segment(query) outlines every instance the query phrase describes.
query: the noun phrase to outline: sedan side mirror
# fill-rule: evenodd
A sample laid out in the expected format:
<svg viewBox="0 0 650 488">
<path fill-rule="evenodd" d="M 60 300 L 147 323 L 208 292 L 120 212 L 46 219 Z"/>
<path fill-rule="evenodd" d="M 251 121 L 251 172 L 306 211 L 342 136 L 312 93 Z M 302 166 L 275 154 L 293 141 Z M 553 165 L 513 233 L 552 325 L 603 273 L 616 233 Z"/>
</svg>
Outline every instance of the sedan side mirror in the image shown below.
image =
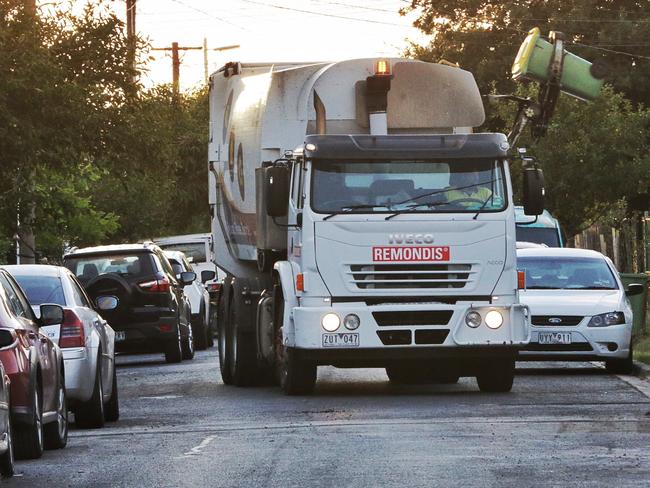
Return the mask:
<svg viewBox="0 0 650 488">
<path fill-rule="evenodd" d="M 196 273 L 194 272 L 182 272 L 180 275 L 180 280 L 183 285 L 188 285 L 195 281 L 196 279 Z"/>
<path fill-rule="evenodd" d="M 208 270 L 203 270 L 201 273 L 201 283 L 205 283 L 212 280 L 216 277 L 216 273 L 214 271 Z"/>
<path fill-rule="evenodd" d="M 119 301 L 117 297 L 113 296 L 100 296 L 95 299 L 96 305 L 98 309 L 103 311 L 114 310 L 118 307 Z"/>
<path fill-rule="evenodd" d="M 631 284 L 629 284 L 626 291 L 626 295 L 629 296 L 635 296 L 639 295 L 643 293 L 645 288 L 643 284 L 635 283 Z"/>
<path fill-rule="evenodd" d="M 44 326 L 57 325 L 62 323 L 64 319 L 64 313 L 63 309 L 60 305 L 54 304 L 41 304 L 40 307 L 40 314 L 39 325 Z"/>
</svg>

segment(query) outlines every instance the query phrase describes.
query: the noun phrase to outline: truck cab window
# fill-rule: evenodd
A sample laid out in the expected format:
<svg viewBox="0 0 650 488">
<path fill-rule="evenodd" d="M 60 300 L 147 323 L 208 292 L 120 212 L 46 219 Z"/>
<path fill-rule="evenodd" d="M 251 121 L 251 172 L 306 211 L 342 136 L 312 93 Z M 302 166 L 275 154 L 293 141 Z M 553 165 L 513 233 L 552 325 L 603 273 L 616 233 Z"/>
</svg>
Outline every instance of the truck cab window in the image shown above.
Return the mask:
<svg viewBox="0 0 650 488">
<path fill-rule="evenodd" d="M 291 197 L 295 207 L 298 209 L 301 209 L 303 205 L 303 199 L 302 195 L 303 189 L 303 165 L 302 160 L 299 160 L 293 165 L 292 180 Z"/>
</svg>

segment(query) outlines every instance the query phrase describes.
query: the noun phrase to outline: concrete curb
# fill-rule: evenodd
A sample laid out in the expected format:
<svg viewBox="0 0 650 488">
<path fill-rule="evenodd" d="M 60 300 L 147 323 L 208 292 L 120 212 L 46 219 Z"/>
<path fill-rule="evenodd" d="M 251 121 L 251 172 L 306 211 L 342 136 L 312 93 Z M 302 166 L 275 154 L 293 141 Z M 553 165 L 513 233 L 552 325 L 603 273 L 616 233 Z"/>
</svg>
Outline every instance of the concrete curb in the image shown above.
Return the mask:
<svg viewBox="0 0 650 488">
<path fill-rule="evenodd" d="M 634 364 L 635 370 L 633 374 L 638 377 L 641 378 L 645 379 L 650 378 L 650 365 L 648 365 L 642 362 L 634 360 Z"/>
</svg>

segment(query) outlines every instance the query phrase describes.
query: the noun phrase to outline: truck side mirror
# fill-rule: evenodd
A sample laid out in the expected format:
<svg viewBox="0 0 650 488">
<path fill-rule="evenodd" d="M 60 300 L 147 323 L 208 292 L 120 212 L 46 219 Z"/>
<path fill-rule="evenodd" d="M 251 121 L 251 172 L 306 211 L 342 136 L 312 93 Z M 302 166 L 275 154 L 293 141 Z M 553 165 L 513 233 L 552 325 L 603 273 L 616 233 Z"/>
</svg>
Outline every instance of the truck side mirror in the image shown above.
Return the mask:
<svg viewBox="0 0 650 488">
<path fill-rule="evenodd" d="M 289 196 L 289 168 L 285 166 L 270 166 L 265 169 L 264 187 L 266 212 L 268 216 L 275 217 L 283 217 L 287 215 Z"/>
<path fill-rule="evenodd" d="M 545 194 L 543 170 L 536 168 L 524 168 L 523 173 L 523 197 L 524 215 L 539 215 L 543 213 L 544 209 L 544 198 Z"/>
</svg>

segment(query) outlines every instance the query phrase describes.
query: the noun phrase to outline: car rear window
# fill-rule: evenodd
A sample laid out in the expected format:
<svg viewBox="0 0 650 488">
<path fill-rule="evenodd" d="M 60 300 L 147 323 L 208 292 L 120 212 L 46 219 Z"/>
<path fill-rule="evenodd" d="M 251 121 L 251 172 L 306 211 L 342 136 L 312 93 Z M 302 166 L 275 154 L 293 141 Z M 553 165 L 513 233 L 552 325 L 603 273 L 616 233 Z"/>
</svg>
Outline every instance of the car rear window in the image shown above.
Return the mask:
<svg viewBox="0 0 650 488">
<path fill-rule="evenodd" d="M 149 253 L 132 254 L 113 254 L 81 256 L 76 257 L 70 256 L 65 259 L 65 266 L 76 275 L 81 282 L 85 285 L 91 280 L 100 275 L 105 274 L 114 273 L 126 278 L 137 278 L 150 275 L 155 272 L 153 268 L 152 261 Z"/>
<path fill-rule="evenodd" d="M 25 293 L 31 306 L 38 306 L 44 303 L 53 303 L 63 306 L 67 306 L 61 281 L 59 277 L 45 276 L 23 276 L 12 274 Z"/>
<path fill-rule="evenodd" d="M 605 289 L 612 290 L 619 288 L 611 270 L 603 258 L 562 257 L 556 256 L 529 256 L 527 257 L 518 257 L 517 266 L 526 273 L 526 289 L 577 289 L 592 290 Z"/>
<path fill-rule="evenodd" d="M 183 252 L 190 262 L 196 263 L 207 262 L 206 253 L 206 244 L 202 242 L 200 243 L 180 243 L 159 245 L 163 250 L 170 251 L 179 251 Z"/>
</svg>

